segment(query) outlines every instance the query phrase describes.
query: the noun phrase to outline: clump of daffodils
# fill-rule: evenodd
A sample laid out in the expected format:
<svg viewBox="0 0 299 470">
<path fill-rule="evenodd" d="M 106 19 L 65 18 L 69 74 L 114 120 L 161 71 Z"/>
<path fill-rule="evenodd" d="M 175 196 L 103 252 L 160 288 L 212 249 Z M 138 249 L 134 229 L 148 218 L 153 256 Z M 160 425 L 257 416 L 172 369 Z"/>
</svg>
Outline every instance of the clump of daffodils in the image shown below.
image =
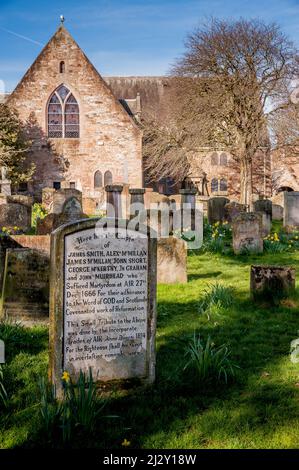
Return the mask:
<svg viewBox="0 0 299 470">
<path fill-rule="evenodd" d="M 266 237 L 263 239 L 266 240 L 271 241 L 271 243 L 278 242 L 280 242 L 280 239 L 277 233 L 275 232 L 274 234 L 270 234 Z"/>
</svg>

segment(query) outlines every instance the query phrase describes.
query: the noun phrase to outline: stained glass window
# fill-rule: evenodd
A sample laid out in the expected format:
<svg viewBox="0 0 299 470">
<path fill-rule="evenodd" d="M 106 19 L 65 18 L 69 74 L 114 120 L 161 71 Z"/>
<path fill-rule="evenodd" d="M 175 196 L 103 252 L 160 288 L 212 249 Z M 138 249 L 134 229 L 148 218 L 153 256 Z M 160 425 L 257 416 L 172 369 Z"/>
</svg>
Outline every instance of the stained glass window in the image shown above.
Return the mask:
<svg viewBox="0 0 299 470">
<path fill-rule="evenodd" d="M 218 190 L 218 179 L 214 178 L 211 181 L 211 192 L 217 192 Z"/>
<path fill-rule="evenodd" d="M 74 96 L 65 85 L 60 85 L 51 97 L 48 106 L 48 137 L 53 138 L 79 138 L 79 106 Z"/>
</svg>

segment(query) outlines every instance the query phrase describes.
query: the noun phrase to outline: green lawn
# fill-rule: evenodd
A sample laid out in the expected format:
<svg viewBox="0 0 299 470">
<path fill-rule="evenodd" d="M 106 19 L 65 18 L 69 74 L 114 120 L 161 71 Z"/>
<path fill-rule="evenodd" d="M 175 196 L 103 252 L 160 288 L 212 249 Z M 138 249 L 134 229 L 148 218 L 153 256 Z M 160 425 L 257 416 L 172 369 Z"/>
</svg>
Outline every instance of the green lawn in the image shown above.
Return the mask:
<svg viewBox="0 0 299 470">
<path fill-rule="evenodd" d="M 208 254 L 200 255 L 189 255 L 188 264 L 189 281 L 187 285 L 166 286 L 160 285 L 158 289 L 157 374 L 156 384 L 151 389 L 109 394 L 107 404 L 98 420 L 96 431 L 89 437 L 79 433 L 70 445 L 76 447 L 94 447 L 119 448 L 125 438 L 130 441 L 132 447 L 161 448 L 299 448 L 299 364 L 291 363 L 289 353 L 291 341 L 299 336 L 299 290 L 291 300 L 278 307 L 253 304 L 249 297 L 249 273 L 251 264 L 266 264 L 293 265 L 299 273 L 299 252 L 246 257 L 232 257 Z M 0 336 L 7 339 L 7 353 L 8 363 L 4 370 L 8 393 L 10 398 L 8 409 L 0 416 L 0 447 L 61 446 L 59 438 L 53 443 L 48 443 L 40 431 L 38 378 L 47 372 L 47 332 L 44 328 L 20 329 L 1 325 Z M 183 370 L 186 362 L 185 350 L 189 340 L 193 337 L 194 331 L 200 332 L 205 339 L 210 335 L 216 345 L 227 344 L 231 348 L 233 361 L 240 366 L 234 381 L 228 384 L 205 385 L 198 383 L 195 375 Z M 198 312 L 198 303 L 203 296 L 207 285 L 217 281 L 235 288 L 235 304 L 231 310 L 209 316 Z"/>
</svg>

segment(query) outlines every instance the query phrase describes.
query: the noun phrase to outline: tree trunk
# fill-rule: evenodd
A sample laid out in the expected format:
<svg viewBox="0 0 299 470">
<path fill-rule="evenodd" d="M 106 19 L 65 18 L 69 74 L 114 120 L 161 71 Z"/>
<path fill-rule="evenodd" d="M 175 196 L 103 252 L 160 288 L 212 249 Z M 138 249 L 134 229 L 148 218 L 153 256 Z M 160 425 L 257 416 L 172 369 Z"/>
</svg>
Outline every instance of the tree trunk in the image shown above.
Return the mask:
<svg viewBox="0 0 299 470">
<path fill-rule="evenodd" d="M 252 160 L 245 157 L 241 160 L 240 177 L 240 202 L 248 206 L 250 211 L 251 208 L 252 200 Z"/>
</svg>

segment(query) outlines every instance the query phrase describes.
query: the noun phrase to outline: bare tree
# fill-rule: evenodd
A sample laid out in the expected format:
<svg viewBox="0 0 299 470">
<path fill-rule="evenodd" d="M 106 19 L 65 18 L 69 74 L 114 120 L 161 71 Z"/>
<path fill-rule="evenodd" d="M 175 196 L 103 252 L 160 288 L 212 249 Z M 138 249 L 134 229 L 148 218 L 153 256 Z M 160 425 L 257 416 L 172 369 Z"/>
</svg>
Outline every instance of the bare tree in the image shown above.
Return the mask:
<svg viewBox="0 0 299 470">
<path fill-rule="evenodd" d="M 258 20 L 250 20 L 226 21 L 213 19 L 189 35 L 186 42 L 186 51 L 172 69 L 172 76 L 176 77 L 178 95 L 181 101 L 176 116 L 177 129 L 184 129 L 184 145 L 180 144 L 182 148 L 188 143 L 188 148 L 195 148 L 203 145 L 227 150 L 239 165 L 240 177 L 240 195 L 241 203 L 251 204 L 253 180 L 252 173 L 255 159 L 259 149 L 269 146 L 268 125 L 276 110 L 281 107 L 282 97 L 286 92 L 289 83 L 297 74 L 296 49 L 275 24 L 266 24 Z"/>
</svg>

